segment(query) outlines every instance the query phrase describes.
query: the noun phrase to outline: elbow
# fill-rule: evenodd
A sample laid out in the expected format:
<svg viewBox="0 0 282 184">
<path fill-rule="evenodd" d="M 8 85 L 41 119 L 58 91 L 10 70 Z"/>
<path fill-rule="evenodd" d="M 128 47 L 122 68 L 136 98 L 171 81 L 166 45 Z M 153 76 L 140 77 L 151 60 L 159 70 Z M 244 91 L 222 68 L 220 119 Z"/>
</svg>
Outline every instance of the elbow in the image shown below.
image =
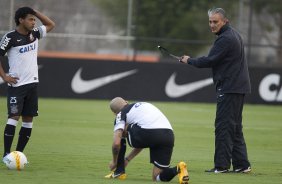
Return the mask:
<svg viewBox="0 0 282 184">
<path fill-rule="evenodd" d="M 115 148 L 120 148 L 120 143 L 118 143 L 114 142 L 112 146 L 113 150 Z"/>
<path fill-rule="evenodd" d="M 52 30 L 55 26 L 56 25 L 55 22 L 52 21 L 50 24 L 50 30 Z"/>
<path fill-rule="evenodd" d="M 52 21 L 51 25 L 53 30 L 53 28 L 54 28 L 56 24 L 54 24 L 56 23 Z"/>
<path fill-rule="evenodd" d="M 120 148 L 120 142 L 115 141 L 114 143 L 113 141 L 112 148 L 114 150 L 119 150 Z"/>
<path fill-rule="evenodd" d="M 49 32 L 55 27 L 55 22 L 51 21 L 48 25 L 44 25 L 46 26 L 46 31 Z"/>
</svg>

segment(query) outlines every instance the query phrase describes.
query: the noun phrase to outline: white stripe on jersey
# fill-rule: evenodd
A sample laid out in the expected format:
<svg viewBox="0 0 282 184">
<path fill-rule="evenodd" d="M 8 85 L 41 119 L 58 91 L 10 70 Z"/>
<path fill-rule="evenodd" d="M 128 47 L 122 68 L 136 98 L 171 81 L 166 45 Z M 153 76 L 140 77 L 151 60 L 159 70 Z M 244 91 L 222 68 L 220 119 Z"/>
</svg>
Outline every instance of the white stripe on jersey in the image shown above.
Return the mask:
<svg viewBox="0 0 282 184">
<path fill-rule="evenodd" d="M 47 33 L 47 29 L 46 26 L 42 25 L 44 26 L 40 26 L 38 29 L 40 33 L 40 38 L 42 38 L 46 37 Z"/>
<path fill-rule="evenodd" d="M 117 114 L 115 122 L 114 131 L 118 130 L 119 129 L 123 129 L 124 131 L 125 125 L 125 121 L 121 120 L 121 112 Z"/>
<path fill-rule="evenodd" d="M 171 125 L 169 121 L 165 116 L 158 108 L 151 104 L 146 102 L 138 102 L 132 107 L 126 115 L 126 123 L 131 124 L 136 124 L 145 129 L 169 129 L 173 130 Z M 124 124 L 125 122 L 119 118 L 117 114 L 116 123 L 114 129 L 114 131 L 120 128 L 124 130 Z"/>
</svg>

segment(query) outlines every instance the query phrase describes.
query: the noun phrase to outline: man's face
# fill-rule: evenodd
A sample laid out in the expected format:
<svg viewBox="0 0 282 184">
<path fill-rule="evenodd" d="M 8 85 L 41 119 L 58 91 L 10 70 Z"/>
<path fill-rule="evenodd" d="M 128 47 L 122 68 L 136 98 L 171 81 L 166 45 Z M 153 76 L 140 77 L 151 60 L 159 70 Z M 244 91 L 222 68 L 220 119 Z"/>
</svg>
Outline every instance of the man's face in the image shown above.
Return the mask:
<svg viewBox="0 0 282 184">
<path fill-rule="evenodd" d="M 211 29 L 211 32 L 215 34 L 219 32 L 219 31 L 222 27 L 223 26 L 226 24 L 226 19 L 223 18 L 222 15 L 221 15 L 217 13 L 210 15 L 209 18 L 209 25 Z"/>
<path fill-rule="evenodd" d="M 24 19 L 20 18 L 19 21 L 20 21 L 20 25 L 24 26 L 22 27 L 29 31 L 31 31 L 35 26 L 36 20 L 34 15 L 28 14 Z"/>
</svg>

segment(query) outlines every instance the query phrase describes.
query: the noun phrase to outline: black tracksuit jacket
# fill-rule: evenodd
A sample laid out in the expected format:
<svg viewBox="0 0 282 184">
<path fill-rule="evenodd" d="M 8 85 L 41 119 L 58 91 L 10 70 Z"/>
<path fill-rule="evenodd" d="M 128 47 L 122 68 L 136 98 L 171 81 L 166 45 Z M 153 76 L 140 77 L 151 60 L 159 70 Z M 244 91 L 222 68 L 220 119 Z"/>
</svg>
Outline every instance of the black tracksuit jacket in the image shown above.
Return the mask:
<svg viewBox="0 0 282 184">
<path fill-rule="evenodd" d="M 245 57 L 244 48 L 243 42 L 241 37 L 238 32 L 233 29 L 229 24 L 225 24 L 217 34 L 217 37 L 207 57 L 191 58 L 188 60 L 188 64 L 192 65 L 199 68 L 212 68 L 213 78 L 214 83 L 217 91 L 219 90 L 223 93 L 232 93 L 245 94 L 251 92 L 251 88 L 249 75 L 247 62 Z"/>
</svg>

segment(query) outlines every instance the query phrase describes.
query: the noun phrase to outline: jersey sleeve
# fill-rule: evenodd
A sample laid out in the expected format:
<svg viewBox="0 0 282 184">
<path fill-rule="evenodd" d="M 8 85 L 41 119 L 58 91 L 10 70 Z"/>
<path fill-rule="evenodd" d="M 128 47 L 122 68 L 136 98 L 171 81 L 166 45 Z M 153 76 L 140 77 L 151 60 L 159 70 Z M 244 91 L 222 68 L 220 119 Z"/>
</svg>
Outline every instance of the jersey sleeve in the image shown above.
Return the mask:
<svg viewBox="0 0 282 184">
<path fill-rule="evenodd" d="M 46 28 L 47 27 L 43 25 L 41 26 L 34 29 L 33 28 L 33 32 L 36 38 L 40 39 L 46 37 L 47 33 Z"/>
<path fill-rule="evenodd" d="M 122 113 L 121 112 L 117 114 L 114 125 L 114 131 L 119 130 L 117 129 L 121 129 L 124 130 L 125 126 L 125 121 L 126 120 L 122 119 Z"/>
<path fill-rule="evenodd" d="M 4 56 L 8 50 L 12 47 L 12 38 L 8 35 L 10 34 L 5 34 L 2 38 L 0 44 L 0 56 Z"/>
</svg>

